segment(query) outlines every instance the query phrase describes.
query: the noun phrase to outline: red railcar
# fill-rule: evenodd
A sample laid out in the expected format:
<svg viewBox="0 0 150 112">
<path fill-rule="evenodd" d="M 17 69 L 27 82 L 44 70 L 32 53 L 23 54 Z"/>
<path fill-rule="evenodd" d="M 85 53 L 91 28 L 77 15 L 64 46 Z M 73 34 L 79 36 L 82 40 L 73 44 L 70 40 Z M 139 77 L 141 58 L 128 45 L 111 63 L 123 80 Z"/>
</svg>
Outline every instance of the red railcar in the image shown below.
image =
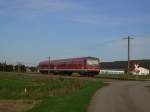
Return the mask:
<svg viewBox="0 0 150 112">
<path fill-rule="evenodd" d="M 68 59 L 54 60 L 50 60 L 44 61 L 39 63 L 38 68 L 39 72 L 42 73 L 49 73 L 47 72 L 54 73 L 62 73 L 70 75 L 73 73 L 77 73 L 91 75 L 99 74 L 100 70 L 99 59 L 94 57 L 84 57 L 80 58 L 74 58 Z"/>
</svg>

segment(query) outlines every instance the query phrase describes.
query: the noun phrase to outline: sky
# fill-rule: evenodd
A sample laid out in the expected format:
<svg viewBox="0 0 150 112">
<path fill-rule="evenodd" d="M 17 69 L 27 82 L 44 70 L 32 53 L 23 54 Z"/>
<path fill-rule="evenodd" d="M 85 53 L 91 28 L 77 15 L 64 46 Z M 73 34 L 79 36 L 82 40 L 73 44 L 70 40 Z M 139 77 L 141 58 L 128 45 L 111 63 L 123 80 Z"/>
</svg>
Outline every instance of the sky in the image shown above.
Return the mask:
<svg viewBox="0 0 150 112">
<path fill-rule="evenodd" d="M 28 65 L 37 65 L 40 61 L 45 60 L 50 56 L 52 60 L 53 59 L 68 58 L 88 56 L 92 56 L 100 58 L 101 61 L 108 61 L 127 60 L 127 40 L 121 39 L 130 36 L 134 38 L 131 42 L 131 59 L 150 59 L 150 54 L 149 50 L 150 46 L 150 1 L 148 0 L 0 0 L 0 62 L 4 62 L 5 60 L 10 64 L 16 64 L 19 62 Z"/>
</svg>

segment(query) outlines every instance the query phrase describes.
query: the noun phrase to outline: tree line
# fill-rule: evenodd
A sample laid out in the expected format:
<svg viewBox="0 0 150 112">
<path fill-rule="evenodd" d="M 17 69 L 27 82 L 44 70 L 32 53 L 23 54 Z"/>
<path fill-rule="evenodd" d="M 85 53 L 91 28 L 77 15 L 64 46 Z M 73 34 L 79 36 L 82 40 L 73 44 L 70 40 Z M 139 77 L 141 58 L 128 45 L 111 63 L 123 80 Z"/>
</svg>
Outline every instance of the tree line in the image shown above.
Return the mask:
<svg viewBox="0 0 150 112">
<path fill-rule="evenodd" d="M 126 61 L 116 61 L 112 62 L 101 62 L 100 64 L 102 69 L 127 69 L 128 65 L 128 62 Z M 130 68 L 133 68 L 134 66 L 134 64 L 139 64 L 140 67 L 143 67 L 150 70 L 150 60 L 131 60 L 131 63 Z"/>
<path fill-rule="evenodd" d="M 37 71 L 36 67 L 31 66 L 31 67 L 26 66 L 22 64 L 12 65 L 13 64 L 0 63 L 0 71 L 7 72 L 36 72 Z"/>
</svg>

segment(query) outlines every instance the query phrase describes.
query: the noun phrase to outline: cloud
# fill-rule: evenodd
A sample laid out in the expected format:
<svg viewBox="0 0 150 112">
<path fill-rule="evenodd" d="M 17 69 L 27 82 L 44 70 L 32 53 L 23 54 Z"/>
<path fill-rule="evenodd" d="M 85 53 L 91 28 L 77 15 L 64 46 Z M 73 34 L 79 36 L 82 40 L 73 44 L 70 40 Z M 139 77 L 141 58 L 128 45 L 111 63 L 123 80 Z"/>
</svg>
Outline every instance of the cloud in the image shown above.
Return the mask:
<svg viewBox="0 0 150 112">
<path fill-rule="evenodd" d="M 148 21 L 150 18 L 150 16 L 133 16 L 129 15 L 127 18 L 127 16 L 113 15 L 109 15 L 109 13 L 99 13 L 94 10 L 101 10 L 97 8 L 99 7 L 93 7 L 93 5 L 82 3 L 78 1 L 66 0 L 0 0 L 0 16 L 7 15 L 19 15 L 25 17 L 36 16 L 43 17 L 43 15 L 49 16 L 52 14 L 54 14 L 60 16 L 62 20 L 63 19 L 67 21 L 79 22 L 80 23 L 104 25 L 128 25 L 133 24 L 140 23 L 144 21 Z"/>
<path fill-rule="evenodd" d="M 83 7 L 78 4 L 72 2 L 68 2 L 64 0 L 12 0 L 14 1 L 10 0 L 0 0 L 0 14 L 23 14 L 21 13 L 26 14 L 42 14 L 54 12 L 69 12 L 76 11 L 84 9 L 84 7 Z"/>
<path fill-rule="evenodd" d="M 134 16 L 126 17 L 128 16 L 111 16 L 107 14 L 100 14 L 94 13 L 96 14 L 91 13 L 83 12 L 85 13 L 80 13 L 76 15 L 76 14 L 65 19 L 68 19 L 72 21 L 83 23 L 93 24 L 104 25 L 129 25 L 134 24 L 141 23 L 150 19 L 150 16 L 144 16 L 140 17 L 136 16 L 132 17 Z"/>
</svg>

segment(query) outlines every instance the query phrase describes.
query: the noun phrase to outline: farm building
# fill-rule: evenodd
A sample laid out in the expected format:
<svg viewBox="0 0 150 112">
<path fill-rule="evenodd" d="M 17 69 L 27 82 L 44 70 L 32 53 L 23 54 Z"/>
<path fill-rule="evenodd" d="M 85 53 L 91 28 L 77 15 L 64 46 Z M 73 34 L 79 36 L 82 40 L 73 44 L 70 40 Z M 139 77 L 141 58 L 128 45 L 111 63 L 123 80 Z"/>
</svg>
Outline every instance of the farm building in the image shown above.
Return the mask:
<svg viewBox="0 0 150 112">
<path fill-rule="evenodd" d="M 111 69 L 102 69 L 101 71 L 100 69 L 100 74 L 124 74 L 126 72 L 123 70 Z"/>
<path fill-rule="evenodd" d="M 138 64 L 135 64 L 134 67 L 133 71 L 132 69 L 132 74 L 137 75 L 149 75 L 150 73 L 148 69 L 141 67 L 140 68 Z"/>
<path fill-rule="evenodd" d="M 114 62 L 102 62 L 101 65 L 101 70 L 100 74 L 120 74 L 127 73 L 128 64 L 127 61 L 116 61 Z M 130 69 L 132 74 L 139 75 L 149 75 L 150 73 L 149 68 L 150 70 L 150 60 L 132 60 L 131 63 Z"/>
</svg>

